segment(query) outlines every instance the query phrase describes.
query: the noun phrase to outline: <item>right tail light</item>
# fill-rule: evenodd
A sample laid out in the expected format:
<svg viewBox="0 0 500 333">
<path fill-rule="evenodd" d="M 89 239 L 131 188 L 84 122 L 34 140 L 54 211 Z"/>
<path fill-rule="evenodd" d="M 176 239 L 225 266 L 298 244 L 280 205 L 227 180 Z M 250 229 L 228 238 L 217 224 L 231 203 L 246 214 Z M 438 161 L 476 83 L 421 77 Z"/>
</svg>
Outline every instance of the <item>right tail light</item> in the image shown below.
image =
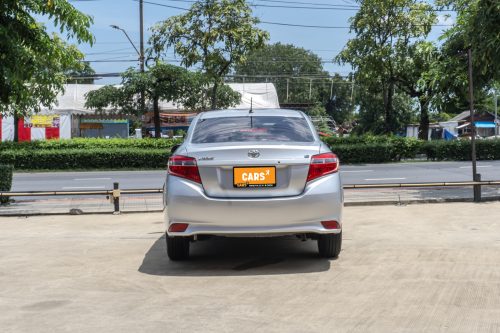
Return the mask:
<svg viewBox="0 0 500 333">
<path fill-rule="evenodd" d="M 339 161 L 336 155 L 332 153 L 324 153 L 322 154 L 314 155 L 311 159 L 307 181 L 311 181 L 320 177 L 337 172 L 339 167 Z"/>
</svg>

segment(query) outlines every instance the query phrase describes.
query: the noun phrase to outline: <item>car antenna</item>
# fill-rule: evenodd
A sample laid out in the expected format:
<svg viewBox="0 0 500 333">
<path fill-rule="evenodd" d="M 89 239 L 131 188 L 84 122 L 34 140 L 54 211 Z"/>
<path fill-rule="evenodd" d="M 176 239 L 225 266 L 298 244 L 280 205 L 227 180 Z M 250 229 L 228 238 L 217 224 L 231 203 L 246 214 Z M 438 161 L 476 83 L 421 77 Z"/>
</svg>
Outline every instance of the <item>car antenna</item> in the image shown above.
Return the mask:
<svg viewBox="0 0 500 333">
<path fill-rule="evenodd" d="M 250 108 L 249 113 L 253 113 L 253 97 L 251 97 L 251 104 Z"/>
</svg>

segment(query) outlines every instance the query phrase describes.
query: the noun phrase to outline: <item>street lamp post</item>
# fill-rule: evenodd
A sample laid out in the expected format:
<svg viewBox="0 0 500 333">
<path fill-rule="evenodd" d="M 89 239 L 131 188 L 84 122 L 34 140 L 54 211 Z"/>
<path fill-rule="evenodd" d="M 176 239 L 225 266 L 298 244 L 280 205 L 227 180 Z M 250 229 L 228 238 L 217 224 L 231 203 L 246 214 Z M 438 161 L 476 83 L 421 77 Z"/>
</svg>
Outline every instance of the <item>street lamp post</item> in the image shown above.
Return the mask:
<svg viewBox="0 0 500 333">
<path fill-rule="evenodd" d="M 132 41 L 129 36 L 125 30 L 116 25 L 110 25 L 110 27 L 117 30 L 121 30 L 125 35 L 139 56 L 140 57 L 141 55 L 139 51 L 135 45 Z"/>
<path fill-rule="evenodd" d="M 125 30 L 116 25 L 111 25 L 111 27 L 117 30 L 121 30 L 125 35 L 135 50 L 139 57 L 140 66 L 140 70 L 143 74 L 145 70 L 144 63 L 144 53 L 143 30 L 143 19 L 142 0 L 140 2 L 140 26 L 141 30 L 140 39 L 140 52 L 137 48 Z M 141 101 L 141 115 L 144 115 L 145 111 L 145 95 L 144 91 L 141 91 L 140 97 Z"/>
</svg>

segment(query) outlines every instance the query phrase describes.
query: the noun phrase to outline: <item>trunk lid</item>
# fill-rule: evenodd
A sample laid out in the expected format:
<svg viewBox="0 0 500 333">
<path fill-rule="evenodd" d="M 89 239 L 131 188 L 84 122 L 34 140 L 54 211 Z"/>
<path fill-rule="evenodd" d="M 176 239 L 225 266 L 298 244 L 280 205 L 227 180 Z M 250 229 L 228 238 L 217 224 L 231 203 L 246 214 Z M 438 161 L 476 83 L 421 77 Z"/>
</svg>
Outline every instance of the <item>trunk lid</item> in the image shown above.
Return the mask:
<svg viewBox="0 0 500 333">
<path fill-rule="evenodd" d="M 188 156 L 196 158 L 205 194 L 210 197 L 219 198 L 268 198 L 294 196 L 301 194 L 305 188 L 311 156 L 319 153 L 320 145 L 316 142 L 311 143 L 287 144 L 236 144 L 232 143 L 222 144 L 202 144 L 188 146 Z M 246 167 L 241 170 L 263 170 L 250 168 L 255 167 L 270 167 L 275 170 L 275 187 L 249 187 L 239 188 L 234 186 L 234 167 Z M 259 156 L 255 157 L 249 155 L 256 155 L 256 150 Z"/>
</svg>

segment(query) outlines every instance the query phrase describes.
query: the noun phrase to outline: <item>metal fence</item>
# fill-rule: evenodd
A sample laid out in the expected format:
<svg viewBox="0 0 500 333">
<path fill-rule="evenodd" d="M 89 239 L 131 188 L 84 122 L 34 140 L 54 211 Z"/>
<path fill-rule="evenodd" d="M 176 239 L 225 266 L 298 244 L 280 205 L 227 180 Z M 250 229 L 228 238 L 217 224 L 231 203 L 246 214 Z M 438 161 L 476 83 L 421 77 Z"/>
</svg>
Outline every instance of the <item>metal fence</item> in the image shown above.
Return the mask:
<svg viewBox="0 0 500 333">
<path fill-rule="evenodd" d="M 114 183 L 114 188 L 109 190 L 65 191 L 35 191 L 13 192 L 0 192 L 0 197 L 9 197 L 15 200 L 13 204 L 0 207 L 0 215 L 64 214 L 101 213 L 140 212 L 156 212 L 164 210 L 163 189 L 120 189 L 118 183 Z M 500 181 L 472 181 L 468 182 L 441 182 L 366 184 L 347 184 L 343 186 L 346 205 L 380 204 L 399 203 L 457 201 L 472 201 L 472 194 L 471 187 L 477 186 L 481 189 L 484 195 L 480 200 L 500 200 Z"/>
</svg>

